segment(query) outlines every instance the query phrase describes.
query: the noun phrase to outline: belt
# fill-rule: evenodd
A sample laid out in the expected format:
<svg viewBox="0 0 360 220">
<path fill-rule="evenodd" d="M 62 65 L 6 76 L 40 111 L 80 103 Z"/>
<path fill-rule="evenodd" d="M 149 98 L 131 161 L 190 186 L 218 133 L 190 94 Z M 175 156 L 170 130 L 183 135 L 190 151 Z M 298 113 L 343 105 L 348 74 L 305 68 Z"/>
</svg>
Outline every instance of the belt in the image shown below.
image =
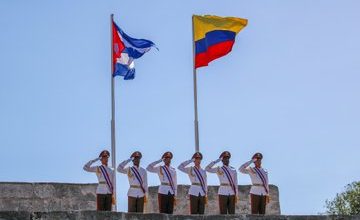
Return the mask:
<svg viewBox="0 0 360 220">
<path fill-rule="evenodd" d="M 142 188 L 138 185 L 130 185 L 130 188 Z"/>
<path fill-rule="evenodd" d="M 104 181 L 99 181 L 99 184 L 106 184 L 106 182 Z"/>
<path fill-rule="evenodd" d="M 170 186 L 170 184 L 165 182 L 161 182 L 161 185 Z"/>
<path fill-rule="evenodd" d="M 220 186 L 230 186 L 230 184 L 228 183 L 221 183 Z"/>
<path fill-rule="evenodd" d="M 192 183 L 191 185 L 201 186 L 201 184 L 199 183 Z"/>
<path fill-rule="evenodd" d="M 254 186 L 259 186 L 263 187 L 265 185 L 261 184 L 251 184 Z"/>
</svg>

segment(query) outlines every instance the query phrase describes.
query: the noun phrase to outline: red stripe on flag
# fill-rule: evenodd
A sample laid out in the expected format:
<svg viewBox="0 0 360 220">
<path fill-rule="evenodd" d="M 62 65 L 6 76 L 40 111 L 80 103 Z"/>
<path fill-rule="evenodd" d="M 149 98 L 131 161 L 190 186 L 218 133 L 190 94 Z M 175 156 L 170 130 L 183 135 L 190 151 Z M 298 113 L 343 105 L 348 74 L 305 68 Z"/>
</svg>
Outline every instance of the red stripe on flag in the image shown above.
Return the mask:
<svg viewBox="0 0 360 220">
<path fill-rule="evenodd" d="M 233 45 L 235 41 L 233 40 L 231 41 L 225 41 L 208 47 L 206 52 L 197 54 L 195 57 L 195 68 L 201 67 L 204 66 L 208 66 L 208 63 L 229 53 L 232 49 Z"/>
<path fill-rule="evenodd" d="M 121 57 L 121 53 L 125 48 L 125 46 L 120 37 L 116 27 L 116 25 L 113 21 L 112 29 L 113 45 L 112 44 L 113 50 L 113 55 L 112 53 L 113 59 L 113 67 L 115 71 L 115 69 L 116 59 Z"/>
</svg>

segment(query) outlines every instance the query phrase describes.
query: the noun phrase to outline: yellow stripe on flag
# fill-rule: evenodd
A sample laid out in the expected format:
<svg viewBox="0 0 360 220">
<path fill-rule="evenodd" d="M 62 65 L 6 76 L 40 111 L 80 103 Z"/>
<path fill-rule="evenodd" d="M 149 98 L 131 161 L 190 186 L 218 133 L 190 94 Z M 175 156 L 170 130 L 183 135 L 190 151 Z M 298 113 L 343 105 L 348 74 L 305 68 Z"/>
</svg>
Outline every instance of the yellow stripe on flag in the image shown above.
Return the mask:
<svg viewBox="0 0 360 220">
<path fill-rule="evenodd" d="M 194 40 L 196 41 L 201 39 L 205 37 L 205 34 L 211 31 L 218 30 L 227 30 L 232 31 L 236 33 L 240 32 L 243 28 L 247 25 L 248 21 L 247 19 L 232 17 L 222 17 L 210 15 L 206 15 L 202 16 L 195 15 L 193 16 L 194 32 Z"/>
</svg>

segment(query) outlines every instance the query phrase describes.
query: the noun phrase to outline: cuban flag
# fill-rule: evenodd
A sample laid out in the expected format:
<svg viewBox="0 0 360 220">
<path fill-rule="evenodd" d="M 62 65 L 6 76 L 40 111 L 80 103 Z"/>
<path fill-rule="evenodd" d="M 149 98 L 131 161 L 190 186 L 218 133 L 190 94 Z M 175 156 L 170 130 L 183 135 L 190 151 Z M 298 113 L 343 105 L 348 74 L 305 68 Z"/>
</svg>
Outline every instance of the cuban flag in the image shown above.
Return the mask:
<svg viewBox="0 0 360 220">
<path fill-rule="evenodd" d="M 135 39 L 129 36 L 125 33 L 118 27 L 114 21 L 112 22 L 113 44 L 113 67 L 114 73 L 113 71 L 113 76 L 119 75 L 124 77 L 124 80 L 130 80 L 135 78 L 135 69 L 134 60 L 140 57 L 151 49 L 155 45 L 152 41 L 143 39 Z"/>
</svg>

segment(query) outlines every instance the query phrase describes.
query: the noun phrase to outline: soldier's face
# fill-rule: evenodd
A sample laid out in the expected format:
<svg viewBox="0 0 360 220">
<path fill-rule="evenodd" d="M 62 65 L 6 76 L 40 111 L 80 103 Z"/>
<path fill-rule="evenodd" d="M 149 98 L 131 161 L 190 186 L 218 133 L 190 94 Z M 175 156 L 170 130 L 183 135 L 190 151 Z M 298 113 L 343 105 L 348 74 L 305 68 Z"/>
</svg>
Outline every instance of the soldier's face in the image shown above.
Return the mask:
<svg viewBox="0 0 360 220">
<path fill-rule="evenodd" d="M 262 161 L 262 160 L 258 158 L 254 163 L 256 167 L 261 167 Z"/>
<path fill-rule="evenodd" d="M 101 159 L 101 163 L 104 164 L 108 164 L 108 160 L 110 158 L 107 156 L 102 156 Z"/>
<path fill-rule="evenodd" d="M 194 164 L 197 166 L 200 166 L 201 162 L 201 159 L 199 158 L 195 158 Z"/>
<path fill-rule="evenodd" d="M 164 159 L 164 163 L 167 165 L 169 165 L 171 162 L 171 158 L 169 157 L 165 157 Z"/>
<path fill-rule="evenodd" d="M 229 165 L 230 159 L 229 157 L 223 157 L 222 160 L 223 165 L 227 165 L 225 166 Z"/>
<path fill-rule="evenodd" d="M 139 157 L 135 157 L 133 160 L 133 164 L 136 166 L 139 166 L 140 162 L 140 158 Z"/>
</svg>

